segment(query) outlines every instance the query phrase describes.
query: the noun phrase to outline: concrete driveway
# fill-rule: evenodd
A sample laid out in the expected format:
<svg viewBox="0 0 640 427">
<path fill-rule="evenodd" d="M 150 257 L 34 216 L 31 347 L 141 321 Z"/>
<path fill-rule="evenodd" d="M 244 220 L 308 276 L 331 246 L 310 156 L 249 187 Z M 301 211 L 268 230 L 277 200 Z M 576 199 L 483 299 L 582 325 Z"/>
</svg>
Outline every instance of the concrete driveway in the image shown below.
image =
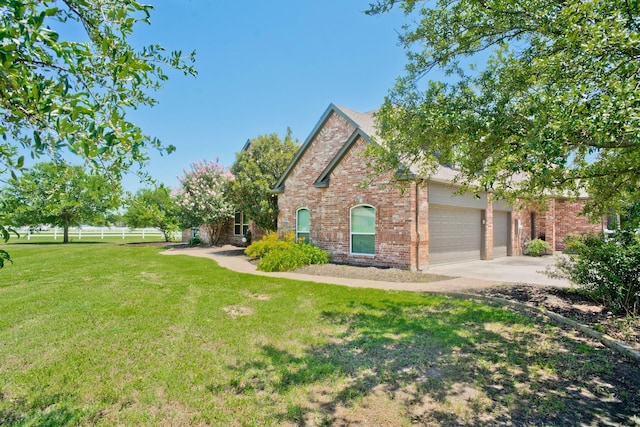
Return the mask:
<svg viewBox="0 0 640 427">
<path fill-rule="evenodd" d="M 431 267 L 426 271 L 429 273 L 493 281 L 547 285 L 551 285 L 563 287 L 568 287 L 572 285 L 568 280 L 551 278 L 543 273 L 548 268 L 552 268 L 556 261 L 556 259 L 562 255 L 551 256 L 536 257 L 522 256 L 503 257 L 492 260 L 472 261 L 448 264 Z"/>
</svg>

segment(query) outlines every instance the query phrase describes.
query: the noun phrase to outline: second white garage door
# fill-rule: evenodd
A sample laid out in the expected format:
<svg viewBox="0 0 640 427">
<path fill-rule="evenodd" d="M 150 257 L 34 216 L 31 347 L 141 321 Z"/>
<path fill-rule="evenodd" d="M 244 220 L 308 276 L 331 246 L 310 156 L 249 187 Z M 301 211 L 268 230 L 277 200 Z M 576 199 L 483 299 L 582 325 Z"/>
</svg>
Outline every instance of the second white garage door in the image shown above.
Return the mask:
<svg viewBox="0 0 640 427">
<path fill-rule="evenodd" d="M 467 260 L 479 260 L 481 253 L 481 210 L 475 209 L 446 206 L 429 205 L 429 265 Z"/>
</svg>

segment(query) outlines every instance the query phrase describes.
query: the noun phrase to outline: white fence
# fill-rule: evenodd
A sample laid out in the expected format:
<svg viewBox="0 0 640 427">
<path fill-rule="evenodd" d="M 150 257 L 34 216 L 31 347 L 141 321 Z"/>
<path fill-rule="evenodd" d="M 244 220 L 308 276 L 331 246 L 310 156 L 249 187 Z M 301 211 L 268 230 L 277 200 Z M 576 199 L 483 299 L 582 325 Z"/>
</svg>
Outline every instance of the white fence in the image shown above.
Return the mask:
<svg viewBox="0 0 640 427">
<path fill-rule="evenodd" d="M 163 233 L 159 230 L 155 228 L 140 228 L 83 226 L 81 227 L 69 227 L 69 238 L 74 238 L 80 240 L 89 238 L 94 239 L 98 237 L 102 240 L 106 238 L 120 238 L 124 240 L 128 238 L 147 239 L 164 239 Z M 39 227 L 22 227 L 15 230 L 20 234 L 20 238 L 25 238 L 30 241 L 32 237 L 42 238 L 40 237 L 53 238 L 53 240 L 62 239 L 64 231 L 62 227 L 52 227 L 43 226 Z M 172 240 L 177 240 L 181 238 L 181 232 L 171 234 Z"/>
</svg>

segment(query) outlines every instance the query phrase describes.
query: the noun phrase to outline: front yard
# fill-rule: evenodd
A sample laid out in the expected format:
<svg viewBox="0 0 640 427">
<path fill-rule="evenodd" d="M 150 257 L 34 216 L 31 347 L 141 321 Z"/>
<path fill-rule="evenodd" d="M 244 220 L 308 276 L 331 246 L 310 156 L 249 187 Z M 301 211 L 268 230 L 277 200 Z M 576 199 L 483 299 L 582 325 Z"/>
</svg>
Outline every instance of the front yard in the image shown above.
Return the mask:
<svg viewBox="0 0 640 427">
<path fill-rule="evenodd" d="M 502 308 L 430 295 L 351 288 L 239 274 L 218 267 L 213 261 L 198 258 L 158 256 L 160 248 L 118 246 L 110 244 L 76 244 L 68 245 L 9 245 L 14 262 L 0 272 L 0 425 L 375 425 L 476 425 L 480 424 L 557 425 L 640 424 L 640 368 L 592 341 L 538 319 Z"/>
</svg>

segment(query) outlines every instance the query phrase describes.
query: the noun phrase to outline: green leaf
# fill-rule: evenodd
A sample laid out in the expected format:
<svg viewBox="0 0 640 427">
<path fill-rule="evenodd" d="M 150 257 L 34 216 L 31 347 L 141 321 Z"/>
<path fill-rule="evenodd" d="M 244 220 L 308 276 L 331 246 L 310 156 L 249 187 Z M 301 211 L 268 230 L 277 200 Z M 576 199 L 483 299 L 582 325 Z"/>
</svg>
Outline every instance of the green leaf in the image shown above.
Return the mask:
<svg viewBox="0 0 640 427">
<path fill-rule="evenodd" d="M 640 9 L 627 0 L 542 2 L 538 0 L 470 1 L 459 0 L 435 2 L 380 0 L 370 7 L 369 14 L 384 13 L 398 6 L 415 25 L 408 25 L 400 36 L 408 58 L 407 71 L 390 91 L 377 115 L 378 139 L 383 142 L 380 149 L 370 148 L 372 176 L 400 168 L 418 171 L 426 178 L 441 166 L 456 167 L 461 185 L 493 189 L 497 198 L 540 200 L 544 194 L 580 195 L 588 192 L 587 212 L 596 217 L 640 199 L 640 84 L 640 31 Z M 435 70 L 444 71 L 447 78 L 428 82 Z"/>
</svg>

